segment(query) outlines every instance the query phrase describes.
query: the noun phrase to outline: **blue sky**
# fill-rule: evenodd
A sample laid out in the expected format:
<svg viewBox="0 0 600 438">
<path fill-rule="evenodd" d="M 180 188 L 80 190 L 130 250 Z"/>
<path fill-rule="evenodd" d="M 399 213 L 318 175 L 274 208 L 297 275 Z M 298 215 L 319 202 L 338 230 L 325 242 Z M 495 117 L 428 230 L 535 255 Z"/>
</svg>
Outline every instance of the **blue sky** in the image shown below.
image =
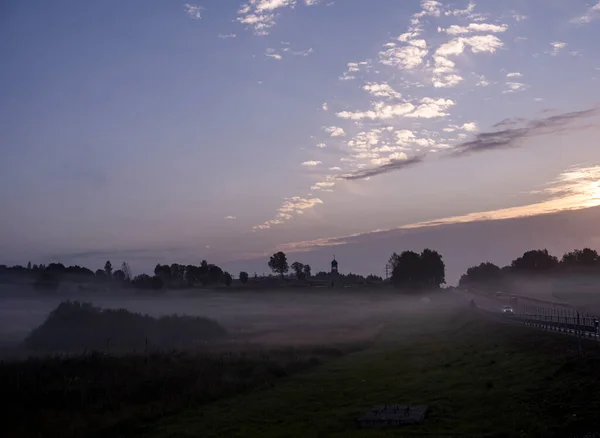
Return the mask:
<svg viewBox="0 0 600 438">
<path fill-rule="evenodd" d="M 600 3 L 575 0 L 469 1 L 322 0 L 180 1 L 141 0 L 91 2 L 61 1 L 4 2 L 0 8 L 0 133 L 0 200 L 3 210 L 0 234 L 0 263 L 58 260 L 98 267 L 106 258 L 127 260 L 139 271 L 149 271 L 156 262 L 196 263 L 205 258 L 231 268 L 261 269 L 267 254 L 279 249 L 297 253 L 306 263 L 323 264 L 348 236 L 369 238 L 374 230 L 397 230 L 384 246 L 369 246 L 368 263 L 352 262 L 346 269 L 366 273 L 384 265 L 390 250 L 419 249 L 428 239 L 406 241 L 406 230 L 439 233 L 453 224 L 504 221 L 593 207 L 599 204 L 600 150 L 597 146 L 600 63 Z M 461 257 L 464 251 L 494 259 L 492 249 L 482 255 L 473 238 L 469 248 L 449 247 L 444 258 Z M 518 243 L 528 235 L 516 228 L 513 235 Z M 363 249 L 349 245 L 345 252 L 360 253 Z M 561 230 L 548 229 L 549 242 Z M 458 270 L 473 257 L 455 263 Z"/>
</svg>

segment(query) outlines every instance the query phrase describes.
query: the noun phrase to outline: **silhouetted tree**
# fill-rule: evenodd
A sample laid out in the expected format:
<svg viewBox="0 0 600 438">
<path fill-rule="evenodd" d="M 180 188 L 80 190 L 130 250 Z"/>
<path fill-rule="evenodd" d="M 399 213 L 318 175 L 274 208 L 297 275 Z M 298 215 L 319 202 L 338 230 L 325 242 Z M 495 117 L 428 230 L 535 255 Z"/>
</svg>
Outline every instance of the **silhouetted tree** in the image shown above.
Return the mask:
<svg viewBox="0 0 600 438">
<path fill-rule="evenodd" d="M 104 270 L 106 274 L 106 275 L 109 279 L 112 275 L 113 270 L 112 265 L 110 261 L 107 261 L 104 266 Z"/>
<path fill-rule="evenodd" d="M 392 277 L 391 280 L 393 284 L 404 289 L 439 288 L 441 284 L 445 284 L 445 265 L 440 254 L 436 251 L 429 249 L 425 249 L 419 254 L 413 251 L 405 251 L 398 255 L 395 252 L 390 259 L 390 263 L 393 263 Z"/>
<path fill-rule="evenodd" d="M 219 267 L 213 264 L 209 264 L 208 267 L 208 277 L 209 283 L 213 284 L 217 283 L 222 279 L 224 274 L 223 270 Z"/>
<path fill-rule="evenodd" d="M 596 270 L 600 267 L 600 258 L 597 251 L 587 248 L 581 250 L 577 249 L 571 252 L 565 253 L 562 257 L 560 264 L 562 269 L 566 272 L 580 272 L 584 271 L 588 272 Z"/>
<path fill-rule="evenodd" d="M 301 263 L 296 261 L 297 262 L 292 263 L 291 267 L 294 272 L 296 277 L 298 280 L 302 280 L 304 277 L 303 271 L 304 267 L 305 266 Z"/>
<path fill-rule="evenodd" d="M 392 270 L 393 270 L 399 261 L 399 256 L 395 251 L 390 257 L 388 261 L 388 264 Z"/>
<path fill-rule="evenodd" d="M 32 265 L 30 260 L 27 265 L 27 270 L 31 270 L 32 269 Z"/>
<path fill-rule="evenodd" d="M 125 281 L 130 282 L 132 279 L 132 275 L 131 270 L 127 262 L 122 262 L 121 269 L 123 272 L 125 276 Z"/>
<path fill-rule="evenodd" d="M 289 271 L 289 267 L 285 253 L 280 251 L 272 255 L 269 260 L 268 265 L 273 272 L 281 275 L 281 279 L 283 280 L 284 274 Z"/>
<path fill-rule="evenodd" d="M 490 262 L 486 262 L 479 265 L 468 268 L 465 274 L 462 275 L 459 281 L 459 286 L 463 287 L 467 286 L 471 286 L 487 288 L 496 288 L 501 287 L 504 275 L 503 271 L 496 265 Z"/>
<path fill-rule="evenodd" d="M 34 283 L 34 288 L 40 290 L 54 290 L 58 289 L 59 285 L 59 281 L 56 275 L 50 271 L 46 270 L 39 273 Z"/>
<path fill-rule="evenodd" d="M 125 283 L 125 278 L 126 280 L 125 273 L 121 270 L 116 270 L 112 275 L 112 276 L 115 281 L 116 282 L 121 283 Z"/>
<path fill-rule="evenodd" d="M 232 283 L 232 279 L 233 281 L 231 274 L 227 273 L 229 272 L 224 272 L 223 276 L 225 285 L 228 286 L 230 286 Z"/>
<path fill-rule="evenodd" d="M 154 275 L 162 280 L 163 286 L 163 287 L 167 287 L 171 282 L 171 268 L 167 265 L 163 265 L 157 264 L 154 270 Z"/>
<path fill-rule="evenodd" d="M 249 278 L 249 274 L 247 272 L 243 271 L 239 273 L 239 279 L 242 284 L 246 284 L 247 283 Z"/>
<path fill-rule="evenodd" d="M 559 264 L 557 257 L 550 255 L 547 249 L 541 250 L 533 250 L 525 252 L 522 256 L 516 259 L 511 262 L 511 271 L 521 273 L 549 273 L 556 270 L 558 268 Z"/>
<path fill-rule="evenodd" d="M 419 254 L 413 251 L 404 251 L 397 257 L 395 265 L 392 272 L 392 283 L 399 287 L 407 289 L 417 289 L 422 286 L 423 274 L 423 266 L 421 262 L 421 258 Z"/>
<path fill-rule="evenodd" d="M 311 277 L 311 269 L 310 265 L 306 264 L 305 266 L 304 264 L 303 272 L 306 279 L 307 277 L 307 279 Z"/>
<path fill-rule="evenodd" d="M 422 264 L 422 273 L 427 287 L 434 288 L 438 288 L 445 283 L 445 265 L 440 254 L 437 251 L 429 249 L 424 249 L 420 256 Z"/>
<path fill-rule="evenodd" d="M 140 274 L 133 279 L 131 283 L 134 288 L 139 289 L 159 290 L 163 288 L 164 284 L 162 279 L 156 275 L 151 277 L 146 274 Z"/>
</svg>

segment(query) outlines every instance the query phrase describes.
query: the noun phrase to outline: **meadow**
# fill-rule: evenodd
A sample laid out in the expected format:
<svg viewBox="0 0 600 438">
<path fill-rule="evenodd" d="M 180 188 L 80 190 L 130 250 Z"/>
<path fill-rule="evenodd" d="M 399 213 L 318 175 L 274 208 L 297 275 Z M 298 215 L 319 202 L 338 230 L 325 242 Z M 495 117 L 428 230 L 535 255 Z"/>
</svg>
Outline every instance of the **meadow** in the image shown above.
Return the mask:
<svg viewBox="0 0 600 438">
<path fill-rule="evenodd" d="M 584 357 L 578 357 L 575 339 L 490 319 L 469 308 L 466 297 L 451 292 L 430 294 L 430 301 L 390 293 L 308 290 L 299 292 L 283 291 L 155 297 L 109 297 L 93 302 L 107 308 L 124 308 L 157 316 L 179 313 L 209 317 L 228 330 L 229 338 L 186 351 L 162 349 L 145 353 L 96 351 L 83 354 L 34 357 L 24 361 L 4 361 L 0 366 L 1 397 L 11 401 L 0 429 L 0 436 L 54 436 L 235 437 L 374 436 L 573 437 L 596 431 L 600 413 L 600 348 L 595 342 L 584 342 Z M 430 405 L 430 412 L 424 423 L 398 430 L 360 430 L 354 420 L 371 406 L 388 403 Z"/>
</svg>

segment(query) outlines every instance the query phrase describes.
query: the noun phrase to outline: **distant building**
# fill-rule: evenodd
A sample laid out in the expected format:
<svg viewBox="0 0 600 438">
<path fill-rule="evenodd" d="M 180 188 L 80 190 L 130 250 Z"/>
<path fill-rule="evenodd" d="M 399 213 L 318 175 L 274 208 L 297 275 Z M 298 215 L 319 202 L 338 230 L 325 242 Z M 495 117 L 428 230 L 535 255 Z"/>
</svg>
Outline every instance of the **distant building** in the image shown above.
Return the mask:
<svg viewBox="0 0 600 438">
<path fill-rule="evenodd" d="M 330 283 L 331 287 L 335 287 L 336 284 L 338 280 L 338 263 L 335 258 L 335 255 L 331 263 L 330 279 Z"/>
</svg>

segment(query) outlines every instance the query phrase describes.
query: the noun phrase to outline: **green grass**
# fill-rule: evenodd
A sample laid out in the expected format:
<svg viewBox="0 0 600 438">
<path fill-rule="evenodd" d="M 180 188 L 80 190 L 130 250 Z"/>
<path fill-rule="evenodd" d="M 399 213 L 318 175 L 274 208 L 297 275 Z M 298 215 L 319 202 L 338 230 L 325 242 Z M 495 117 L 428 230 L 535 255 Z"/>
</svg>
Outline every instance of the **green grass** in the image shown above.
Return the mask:
<svg viewBox="0 0 600 438">
<path fill-rule="evenodd" d="M 127 435 L 132 429 L 163 416 L 183 411 L 188 406 L 198 406 L 233 395 L 271 387 L 277 379 L 311 368 L 360 348 L 365 348 L 365 344 L 349 344 L 343 346 L 267 349 L 258 349 L 228 353 L 210 352 L 188 353 L 178 352 L 141 355 L 112 356 L 99 353 L 75 356 L 33 358 L 22 362 L 0 363 L 0 395 L 3 401 L 0 437 L 70 437 Z"/>
<path fill-rule="evenodd" d="M 588 355 L 599 352 L 595 343 L 584 344 L 588 357 L 576 358 L 576 340 L 572 338 L 486 320 L 469 313 L 437 318 L 437 323 L 426 328 L 416 326 L 414 320 L 398 323 L 388 328 L 376 346 L 327 363 L 313 370 L 277 381 L 274 387 L 222 400 L 163 419 L 140 430 L 141 435 L 149 437 L 304 437 L 312 436 L 345 437 L 425 436 L 484 437 L 567 437 L 600 429 L 600 361 Z M 373 405 L 387 403 L 430 404 L 431 412 L 424 424 L 397 429 L 372 431 L 357 429 L 354 419 Z"/>
</svg>

